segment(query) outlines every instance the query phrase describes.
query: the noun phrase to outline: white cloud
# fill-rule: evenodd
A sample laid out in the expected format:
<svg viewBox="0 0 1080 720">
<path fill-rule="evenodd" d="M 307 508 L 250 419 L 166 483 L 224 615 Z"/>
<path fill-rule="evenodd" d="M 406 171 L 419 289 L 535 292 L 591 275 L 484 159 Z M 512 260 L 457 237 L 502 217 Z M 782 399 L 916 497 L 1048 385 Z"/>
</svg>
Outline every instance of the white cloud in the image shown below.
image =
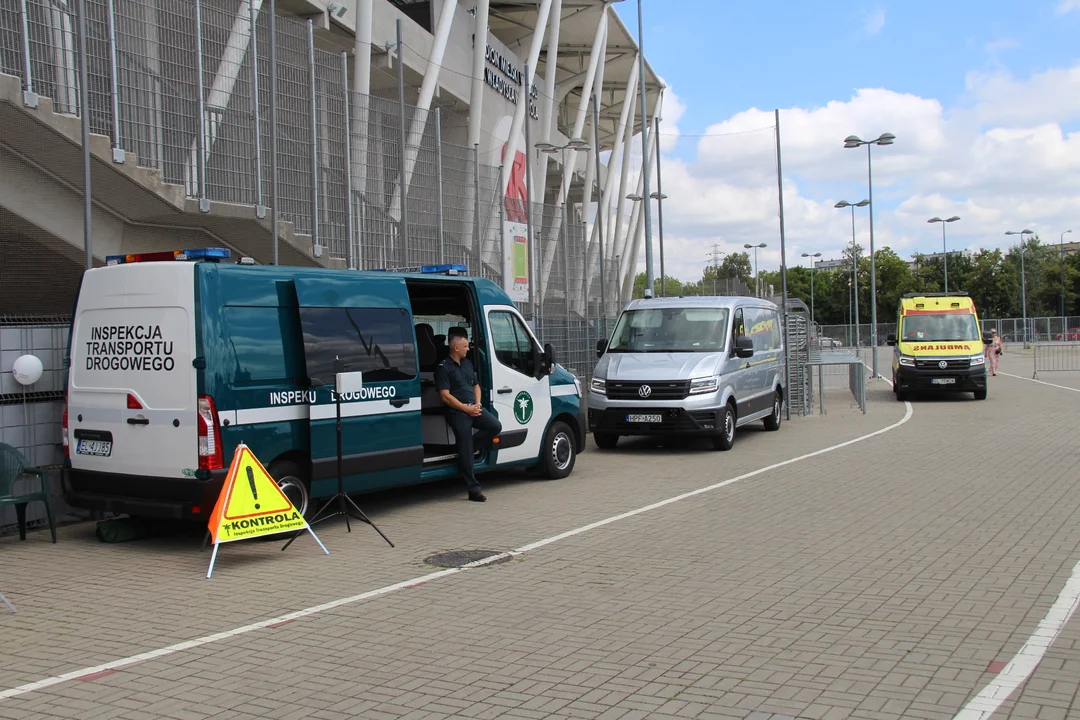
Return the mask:
<svg viewBox="0 0 1080 720">
<path fill-rule="evenodd" d="M 985 47 L 986 54 L 994 55 L 1004 50 L 1016 49 L 1021 47 L 1021 43 L 1015 39 L 1011 38 L 1004 38 L 987 43 Z"/>
<path fill-rule="evenodd" d="M 1075 11 L 1080 11 L 1080 0 L 1060 0 L 1056 8 L 1056 13 L 1059 15 L 1063 15 Z"/>
<path fill-rule="evenodd" d="M 1052 69 L 1025 79 L 1000 74 L 969 77 L 967 97 L 950 110 L 934 99 L 877 88 L 856 90 L 850 98 L 814 108 L 792 108 L 781 111 L 787 262 L 800 265 L 802 252 L 822 252 L 826 258 L 837 256 L 851 239 L 851 212 L 832 208 L 839 198 L 856 202 L 866 196 L 867 151 L 843 149 L 843 138 L 854 132 L 867 140 L 887 131 L 897 136 L 894 146 L 873 148 L 875 246 L 892 246 L 900 255 L 941 250 L 941 228 L 926 222 L 931 216 L 959 215 L 962 219 L 946 228 L 949 248 L 1000 247 L 1012 244 L 1003 231 L 1030 227 L 1055 242 L 1060 231 L 1080 224 L 1080 133 L 1066 133 L 1059 123 L 1080 118 L 1080 67 Z M 664 155 L 665 239 L 668 274 L 685 279 L 698 278 L 714 242 L 722 252 L 741 252 L 743 243 L 769 243 L 758 257 L 762 268 L 776 268 L 780 259 L 773 112 L 749 109 L 711 126 L 696 144 L 696 154 L 687 161 Z M 856 210 L 856 239 L 865 248 L 869 245 L 867 210 Z"/>
<path fill-rule="evenodd" d="M 886 13 L 884 8 L 877 8 L 871 11 L 867 11 L 863 13 L 864 22 L 863 23 L 863 31 L 868 36 L 873 36 L 879 34 L 885 26 L 886 18 Z M 1076 2 L 1079 0 L 1064 0 L 1067 2 Z"/>
</svg>

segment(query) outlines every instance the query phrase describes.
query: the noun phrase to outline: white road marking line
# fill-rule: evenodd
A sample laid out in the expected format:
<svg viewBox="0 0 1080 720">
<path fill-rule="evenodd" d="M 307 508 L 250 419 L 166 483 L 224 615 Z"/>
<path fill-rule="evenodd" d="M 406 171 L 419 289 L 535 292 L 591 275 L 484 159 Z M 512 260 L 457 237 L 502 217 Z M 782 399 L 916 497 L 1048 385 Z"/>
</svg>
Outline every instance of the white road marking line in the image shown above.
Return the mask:
<svg viewBox="0 0 1080 720">
<path fill-rule="evenodd" d="M 1052 387 L 1066 390 L 1074 392 L 1080 392 L 1080 389 L 1072 387 L 1064 386 L 1046 382 L 1037 379 L 1029 378 L 999 371 L 998 375 L 1006 376 Z"/>
<path fill-rule="evenodd" d="M 31 693 L 61 683 L 159 658 L 337 608 L 371 599 L 505 559 L 514 557 L 562 540 L 693 497 L 808 459 L 820 456 L 884 434 L 905 424 L 913 415 L 913 406 L 905 401 L 905 414 L 900 420 L 886 427 L 856 438 L 752 471 L 727 480 L 678 495 L 531 543 L 510 551 L 485 558 L 460 567 L 442 570 L 355 595 L 338 599 L 246 625 L 97 665 L 46 678 L 1 691 L 0 701 Z"/>
<path fill-rule="evenodd" d="M 1034 671 L 1051 645 L 1080 605 L 1080 561 L 1074 566 L 1071 576 L 1059 594 L 1055 602 L 1032 634 L 995 680 L 990 683 L 955 716 L 954 720 L 987 720 Z"/>
</svg>

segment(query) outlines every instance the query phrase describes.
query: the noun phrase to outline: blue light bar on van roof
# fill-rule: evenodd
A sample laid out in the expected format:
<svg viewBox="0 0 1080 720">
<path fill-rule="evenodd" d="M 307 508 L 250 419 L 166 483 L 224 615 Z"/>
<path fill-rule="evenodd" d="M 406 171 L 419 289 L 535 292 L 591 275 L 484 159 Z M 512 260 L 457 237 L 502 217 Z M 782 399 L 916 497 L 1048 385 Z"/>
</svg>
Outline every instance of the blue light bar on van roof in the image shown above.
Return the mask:
<svg viewBox="0 0 1080 720">
<path fill-rule="evenodd" d="M 114 265 L 173 260 L 203 260 L 216 261 L 222 259 L 227 259 L 231 257 L 231 251 L 226 248 L 197 248 L 192 249 L 121 255 L 111 255 L 106 257 L 106 265 L 110 266 Z"/>
<path fill-rule="evenodd" d="M 401 273 L 444 274 L 450 275 L 467 274 L 467 268 L 466 264 L 455 263 L 448 264 L 413 266 L 394 268 L 386 268 L 378 269 L 377 271 Z"/>
</svg>

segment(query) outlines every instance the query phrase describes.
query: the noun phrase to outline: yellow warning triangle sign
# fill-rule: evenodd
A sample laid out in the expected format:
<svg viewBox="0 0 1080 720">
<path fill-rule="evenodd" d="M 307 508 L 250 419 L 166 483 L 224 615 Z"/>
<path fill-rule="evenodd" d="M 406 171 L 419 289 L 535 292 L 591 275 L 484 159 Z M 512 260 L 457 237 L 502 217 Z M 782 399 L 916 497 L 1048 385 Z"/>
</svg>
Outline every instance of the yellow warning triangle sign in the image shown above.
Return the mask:
<svg viewBox="0 0 1080 720">
<path fill-rule="evenodd" d="M 248 447 L 241 443 L 237 448 L 229 471 L 209 521 L 209 530 L 214 544 L 252 538 L 259 536 L 301 530 L 309 527 L 306 521 Z"/>
</svg>

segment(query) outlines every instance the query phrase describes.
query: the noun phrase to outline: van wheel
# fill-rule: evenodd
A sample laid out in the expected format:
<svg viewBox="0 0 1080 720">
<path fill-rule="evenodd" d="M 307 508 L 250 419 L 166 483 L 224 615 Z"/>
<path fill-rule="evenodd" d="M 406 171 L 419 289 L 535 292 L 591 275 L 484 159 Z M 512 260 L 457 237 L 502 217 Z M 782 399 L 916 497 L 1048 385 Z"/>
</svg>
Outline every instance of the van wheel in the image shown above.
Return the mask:
<svg viewBox="0 0 1080 720">
<path fill-rule="evenodd" d="M 984 389 L 974 391 L 974 400 L 985 400 L 987 396 L 987 391 L 988 390 Z"/>
<path fill-rule="evenodd" d="M 304 470 L 298 463 L 288 460 L 277 460 L 270 464 L 268 471 L 286 496 L 303 517 L 308 517 L 308 512 L 311 507 L 309 487 Z"/>
<path fill-rule="evenodd" d="M 576 453 L 573 433 L 569 426 L 562 422 L 554 422 L 548 431 L 541 449 L 542 454 L 540 466 L 542 474 L 551 479 L 561 479 L 567 477 L 573 470 L 576 460 Z"/>
<path fill-rule="evenodd" d="M 594 441 L 598 448 L 608 450 L 615 449 L 617 445 L 619 438 L 618 434 L 598 433 L 593 433 Z"/>
<path fill-rule="evenodd" d="M 713 448 L 716 450 L 726 451 L 731 449 L 734 442 L 736 426 L 736 420 L 734 412 L 730 405 L 726 405 L 722 413 L 721 430 L 719 434 L 713 436 L 712 440 Z"/>
<path fill-rule="evenodd" d="M 773 410 L 772 414 L 764 419 L 764 426 L 767 431 L 775 431 L 780 430 L 783 398 L 782 392 L 777 391 L 774 398 Z"/>
<path fill-rule="evenodd" d="M 898 402 L 903 402 L 907 400 L 907 393 L 899 391 L 894 391 L 895 397 Z"/>
</svg>

